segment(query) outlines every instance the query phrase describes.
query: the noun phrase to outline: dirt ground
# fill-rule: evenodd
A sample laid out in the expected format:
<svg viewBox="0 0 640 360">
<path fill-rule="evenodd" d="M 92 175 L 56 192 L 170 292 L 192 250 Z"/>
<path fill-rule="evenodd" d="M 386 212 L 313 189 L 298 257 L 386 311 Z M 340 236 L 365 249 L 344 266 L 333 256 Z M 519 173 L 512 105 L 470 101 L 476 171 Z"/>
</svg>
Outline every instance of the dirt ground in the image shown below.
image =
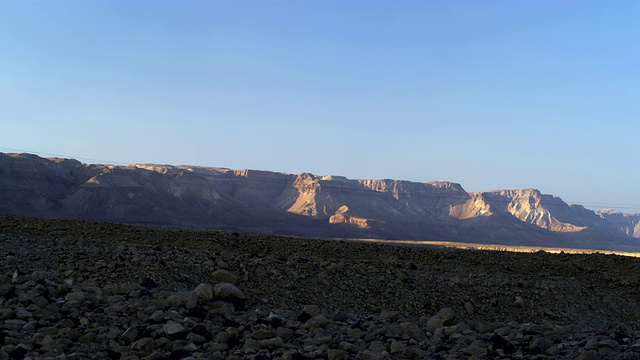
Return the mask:
<svg viewBox="0 0 640 360">
<path fill-rule="evenodd" d="M 555 324 L 587 326 L 597 328 L 623 324 L 637 330 L 640 320 L 640 259 L 608 254 L 554 254 L 542 251 L 531 253 L 388 245 L 276 237 L 267 235 L 69 221 L 2 216 L 0 220 L 0 255 L 3 259 L 2 271 L 7 277 L 17 269 L 21 272 L 40 270 L 54 271 L 68 277 L 76 276 L 77 280 L 94 279 L 99 283 L 140 281 L 146 277 L 177 289 L 188 289 L 208 279 L 213 264 L 225 263 L 231 271 L 239 275 L 249 305 L 296 309 L 306 304 L 317 304 L 331 311 L 343 311 L 363 315 L 394 309 L 408 316 L 429 316 L 445 306 L 478 321 L 550 322 Z M 135 255 L 123 256 L 119 250 L 124 246 L 135 250 Z"/>
</svg>

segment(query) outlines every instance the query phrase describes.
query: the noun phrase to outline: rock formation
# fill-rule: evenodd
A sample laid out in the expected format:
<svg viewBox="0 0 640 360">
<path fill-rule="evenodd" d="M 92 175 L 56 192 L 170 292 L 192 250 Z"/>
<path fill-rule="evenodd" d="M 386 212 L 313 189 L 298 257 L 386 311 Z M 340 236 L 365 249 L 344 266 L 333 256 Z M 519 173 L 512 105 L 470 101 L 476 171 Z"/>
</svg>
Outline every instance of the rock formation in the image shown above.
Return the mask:
<svg viewBox="0 0 640 360">
<path fill-rule="evenodd" d="M 84 164 L 72 159 L 44 158 L 29 154 L 0 154 L 0 213 L 55 218 L 67 218 L 128 223 L 143 223 L 259 232 L 311 237 L 441 240 L 509 244 L 628 250 L 634 250 L 640 236 L 640 216 L 607 212 L 596 213 L 578 205 L 569 205 L 559 198 L 543 194 L 534 189 L 493 191 L 469 194 L 459 184 L 448 182 L 431 182 L 423 183 L 395 180 L 352 180 L 337 176 L 317 176 L 309 173 L 291 174 L 249 170 L 232 170 L 224 168 L 137 164 L 126 166 Z"/>
<path fill-rule="evenodd" d="M 596 211 L 596 214 L 608 222 L 612 224 L 617 230 L 635 238 L 640 238 L 640 214 L 628 214 L 617 211 L 608 209 L 604 210 Z"/>
</svg>

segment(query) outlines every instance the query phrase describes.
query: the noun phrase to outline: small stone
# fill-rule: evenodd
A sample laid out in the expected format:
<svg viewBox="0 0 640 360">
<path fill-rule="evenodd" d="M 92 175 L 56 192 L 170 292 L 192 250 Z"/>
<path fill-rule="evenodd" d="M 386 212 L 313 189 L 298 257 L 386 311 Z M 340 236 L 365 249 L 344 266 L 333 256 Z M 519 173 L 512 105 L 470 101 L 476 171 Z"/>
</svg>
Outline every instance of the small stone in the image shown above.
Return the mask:
<svg viewBox="0 0 640 360">
<path fill-rule="evenodd" d="M 192 342 L 184 346 L 182 350 L 186 351 L 190 353 L 192 353 L 198 350 L 198 346 Z M 186 356 L 191 356 L 191 354 L 190 354 Z"/>
<path fill-rule="evenodd" d="M 123 335 L 123 331 L 117 328 L 112 328 L 105 334 L 106 338 L 111 340 L 114 339 L 118 338 Z"/>
<path fill-rule="evenodd" d="M 514 353 L 516 350 L 515 346 L 510 342 L 501 336 L 497 334 L 494 334 L 490 339 L 491 343 L 492 342 L 491 346 L 493 350 L 501 350 L 508 354 Z"/>
<path fill-rule="evenodd" d="M 85 293 L 81 291 L 77 292 L 73 292 L 69 293 L 65 296 L 65 301 L 68 302 L 72 302 L 72 301 L 80 303 L 85 301 L 86 299 Z"/>
<path fill-rule="evenodd" d="M 473 304 L 469 302 L 465 302 L 464 304 L 465 312 L 466 310 L 467 314 L 472 315 L 474 314 L 474 308 Z"/>
<path fill-rule="evenodd" d="M 228 300 L 234 297 L 241 299 L 245 299 L 244 294 L 235 285 L 228 283 L 221 282 L 215 285 L 213 290 L 216 298 L 223 300 Z"/>
<path fill-rule="evenodd" d="M 254 332 L 253 331 L 252 338 L 253 338 L 257 340 L 261 340 L 270 338 L 274 337 L 272 333 L 269 331 L 265 329 L 261 329 Z"/>
<path fill-rule="evenodd" d="M 440 328 L 444 325 L 442 320 L 436 316 L 432 316 L 427 322 L 425 326 L 426 330 L 430 332 L 432 332 L 436 331 L 436 329 Z"/>
<path fill-rule="evenodd" d="M 239 277 L 234 274 L 226 270 L 221 269 L 214 271 L 212 274 L 212 278 L 216 280 L 217 281 L 222 282 L 229 283 L 234 285 L 237 284 Z"/>
<path fill-rule="evenodd" d="M 186 291 L 188 292 L 183 292 L 179 294 L 182 302 L 185 306 L 188 309 L 197 306 L 198 302 L 198 296 L 195 291 Z"/>
<path fill-rule="evenodd" d="M 158 287 L 158 286 L 154 280 L 150 278 L 144 278 L 139 285 L 149 290 L 151 290 Z"/>
<path fill-rule="evenodd" d="M 614 349 L 619 347 L 619 346 L 618 342 L 612 339 L 606 339 L 598 342 L 595 346 L 599 348 L 606 347 L 612 348 Z"/>
<path fill-rule="evenodd" d="M 156 338 L 153 344 L 153 347 L 154 349 L 161 348 L 165 347 L 166 345 L 171 343 L 172 341 L 166 337 L 158 337 L 160 338 Z M 178 344 L 176 341 L 176 345 Z"/>
<path fill-rule="evenodd" d="M 38 296 L 33 300 L 33 304 L 34 304 L 41 308 L 46 308 L 49 303 L 43 296 Z"/>
<path fill-rule="evenodd" d="M 48 280 L 52 281 L 56 278 L 54 274 L 49 272 L 40 270 L 37 270 L 32 272 L 31 277 L 32 280 L 38 282 Z"/>
<path fill-rule="evenodd" d="M 493 331 L 504 326 L 504 323 L 479 323 L 478 326 L 478 332 L 482 334 L 488 333 Z"/>
<path fill-rule="evenodd" d="M 381 353 L 369 350 L 365 350 L 358 352 L 358 353 L 355 358 L 355 359 L 360 360 L 380 360 L 384 359 L 384 355 L 381 354 Z"/>
<path fill-rule="evenodd" d="M 75 323 L 70 319 L 63 319 L 57 323 L 58 327 L 63 328 L 71 328 L 75 327 Z"/>
<path fill-rule="evenodd" d="M 164 321 L 165 317 L 165 311 L 161 310 L 156 310 L 149 318 L 146 322 L 160 323 Z"/>
<path fill-rule="evenodd" d="M 279 327 L 276 332 L 278 336 L 282 338 L 286 342 L 288 342 L 295 338 L 296 334 L 293 330 L 285 327 Z"/>
<path fill-rule="evenodd" d="M 207 340 L 204 336 L 196 334 L 192 332 L 188 334 L 186 338 L 187 341 L 192 342 L 196 344 L 203 344 L 208 341 Z"/>
<path fill-rule="evenodd" d="M 229 345 L 225 343 L 214 342 L 216 343 L 210 343 L 209 348 L 210 350 L 215 352 L 218 351 L 226 351 L 229 349 Z"/>
<path fill-rule="evenodd" d="M 78 338 L 78 342 L 83 344 L 87 344 L 91 342 L 92 342 L 96 335 L 92 332 L 90 332 L 83 335 Z"/>
<path fill-rule="evenodd" d="M 116 304 L 124 302 L 127 299 L 122 295 L 112 295 L 107 298 L 107 302 L 110 304 Z"/>
<path fill-rule="evenodd" d="M 325 344 L 330 346 L 333 340 L 331 336 L 322 336 L 320 337 L 316 337 L 314 340 L 315 344 L 319 346 Z"/>
<path fill-rule="evenodd" d="M 422 351 L 419 347 L 415 346 L 410 346 L 406 348 L 405 349 L 402 354 L 402 358 L 405 359 L 417 360 L 426 358 L 424 351 Z"/>
<path fill-rule="evenodd" d="M 16 317 L 16 312 L 9 308 L 0 308 L 0 320 L 4 320 L 15 319 Z"/>
<path fill-rule="evenodd" d="M 134 342 L 138 335 L 138 331 L 137 327 L 130 327 L 121 335 L 121 339 L 126 343 L 129 343 Z"/>
<path fill-rule="evenodd" d="M 33 317 L 33 314 L 29 311 L 23 308 L 19 308 L 15 310 L 15 317 L 19 319 L 27 321 L 28 320 Z"/>
<path fill-rule="evenodd" d="M 214 339 L 216 342 L 223 343 L 227 343 L 233 338 L 232 334 L 231 334 L 227 332 L 221 332 L 216 335 Z"/>
<path fill-rule="evenodd" d="M 247 338 L 249 339 L 246 339 L 243 345 L 242 350 L 246 353 L 253 353 L 258 351 L 261 347 L 261 345 L 259 341 L 251 338 Z"/>
<path fill-rule="evenodd" d="M 204 319 L 206 318 L 208 314 L 208 310 L 205 308 L 200 306 L 197 306 L 190 308 L 186 311 L 185 315 L 189 317 L 200 319 Z"/>
<path fill-rule="evenodd" d="M 303 312 L 305 312 L 311 315 L 311 316 L 315 316 L 319 314 L 320 314 L 321 310 L 319 306 L 314 304 L 308 304 L 303 306 Z"/>
<path fill-rule="evenodd" d="M 396 270 L 396 274 L 397 280 L 398 280 L 402 282 L 406 281 L 409 278 L 407 274 L 404 272 L 400 270 L 398 270 L 397 272 Z"/>
<path fill-rule="evenodd" d="M 364 333 L 361 329 L 357 328 L 351 328 L 347 330 L 347 336 L 351 339 L 357 339 L 361 338 L 364 334 Z"/>
<path fill-rule="evenodd" d="M 335 349 L 331 349 L 327 351 L 327 359 L 330 360 L 347 360 L 350 358 L 348 352 L 343 350 Z"/>
<path fill-rule="evenodd" d="M 163 326 L 163 332 L 169 337 L 175 339 L 182 338 L 186 338 L 187 333 L 188 335 L 188 330 L 181 324 L 173 321 L 169 321 L 168 323 Z"/>
<path fill-rule="evenodd" d="M 202 283 L 196 287 L 195 290 L 196 293 L 198 298 L 198 302 L 207 302 L 213 299 L 213 288 L 208 284 Z"/>
<path fill-rule="evenodd" d="M 56 342 L 51 336 L 47 335 L 38 342 L 39 345 L 44 346 L 52 344 L 55 344 Z"/>
<path fill-rule="evenodd" d="M 152 352 L 152 353 L 145 357 L 144 360 L 166 360 L 167 358 L 167 357 L 164 353 L 160 352 Z"/>
<path fill-rule="evenodd" d="M 435 316 L 443 322 L 443 325 L 452 325 L 452 322 L 455 318 L 455 311 L 450 308 L 441 308 Z"/>
<path fill-rule="evenodd" d="M 561 350 L 562 349 L 561 344 L 555 345 L 555 344 L 551 346 L 546 350 L 545 354 L 551 356 L 556 356 L 560 354 Z"/>
<path fill-rule="evenodd" d="M 75 342 L 78 338 L 78 331 L 74 329 L 70 328 L 63 328 L 58 331 L 58 332 L 56 336 L 58 339 L 66 339 Z"/>
<path fill-rule="evenodd" d="M 260 341 L 260 345 L 262 348 L 266 348 L 271 350 L 278 349 L 284 347 L 284 343 L 282 338 L 278 337 L 262 340 Z"/>
<path fill-rule="evenodd" d="M 558 317 L 557 314 L 555 314 L 552 310 L 548 309 L 544 309 L 544 314 L 552 318 L 556 318 Z"/>
<path fill-rule="evenodd" d="M 395 354 L 402 353 L 405 349 L 407 344 L 394 340 L 393 339 L 390 345 L 390 352 L 391 354 Z"/>
<path fill-rule="evenodd" d="M 603 347 L 599 349 L 597 353 L 600 357 L 608 358 L 609 355 L 613 353 L 614 353 L 615 350 L 610 347 Z"/>
<path fill-rule="evenodd" d="M 401 323 L 400 324 L 400 329 L 402 330 L 402 334 L 418 341 L 421 341 L 426 340 L 427 336 L 426 335 L 418 326 L 418 325 L 412 322 L 403 322 Z"/>
<path fill-rule="evenodd" d="M 135 350 L 140 351 L 147 353 L 151 352 L 153 348 L 154 339 L 152 338 L 146 337 L 134 342 L 131 346 L 131 348 Z"/>
<path fill-rule="evenodd" d="M 529 347 L 532 355 L 536 355 L 545 353 L 549 348 L 552 344 L 548 339 L 540 337 L 538 337 L 532 341 Z"/>
<path fill-rule="evenodd" d="M 400 312 L 398 311 L 385 311 L 387 310 L 380 312 L 380 316 L 385 319 L 391 322 L 393 322 L 397 321 L 400 316 Z"/>
<path fill-rule="evenodd" d="M 486 350 L 474 344 L 472 344 L 462 349 L 462 353 L 466 354 L 467 355 L 472 355 L 481 358 L 484 356 L 485 351 Z"/>
<path fill-rule="evenodd" d="M 597 354 L 595 350 L 591 350 L 584 352 L 576 357 L 574 360 L 600 360 L 600 356 Z"/>
<path fill-rule="evenodd" d="M 64 350 L 61 345 L 57 344 L 50 344 L 42 347 L 40 350 L 50 355 L 55 355 L 64 354 Z"/>
<path fill-rule="evenodd" d="M 305 311 L 303 311 L 298 315 L 297 320 L 303 323 L 305 323 L 311 319 L 313 318 L 313 316 Z"/>
</svg>

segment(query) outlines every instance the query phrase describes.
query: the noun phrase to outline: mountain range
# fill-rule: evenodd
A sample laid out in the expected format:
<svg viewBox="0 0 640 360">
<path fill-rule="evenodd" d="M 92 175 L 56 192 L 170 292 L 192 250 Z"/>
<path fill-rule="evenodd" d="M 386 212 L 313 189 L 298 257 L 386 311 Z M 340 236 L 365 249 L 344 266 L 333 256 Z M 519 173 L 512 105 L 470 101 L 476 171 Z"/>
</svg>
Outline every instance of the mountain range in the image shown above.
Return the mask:
<svg viewBox="0 0 640 360">
<path fill-rule="evenodd" d="M 465 242 L 632 251 L 640 249 L 640 214 L 626 214 L 610 210 L 592 211 L 579 205 L 567 204 L 561 199 L 534 189 L 502 190 L 483 192 L 466 192 L 460 184 L 440 181 L 422 183 L 398 180 L 353 180 L 338 176 L 319 176 L 307 173 L 293 174 L 252 170 L 233 170 L 225 168 L 144 164 L 124 166 L 82 163 L 74 159 L 44 158 L 31 154 L 0 153 L 0 214 L 127 223 L 138 223 L 266 233 L 308 237 L 335 238 L 362 238 L 460 241 Z"/>
</svg>

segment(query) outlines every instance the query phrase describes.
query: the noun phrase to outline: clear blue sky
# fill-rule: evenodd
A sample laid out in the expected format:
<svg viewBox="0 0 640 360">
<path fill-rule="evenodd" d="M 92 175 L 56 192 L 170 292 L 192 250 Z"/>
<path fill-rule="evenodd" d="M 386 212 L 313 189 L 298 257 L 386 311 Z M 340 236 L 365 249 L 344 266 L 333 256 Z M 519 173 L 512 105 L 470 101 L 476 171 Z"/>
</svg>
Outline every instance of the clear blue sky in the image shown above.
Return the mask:
<svg viewBox="0 0 640 360">
<path fill-rule="evenodd" d="M 120 163 L 144 162 L 216 166 L 339 175 L 355 178 L 391 178 L 418 181 L 447 180 L 461 183 L 467 191 L 532 187 L 596 209 L 601 204 L 631 204 L 630 212 L 640 212 L 639 138 L 640 134 L 640 1 L 195 1 L 43 1 L 7 0 L 0 2 L 0 152 L 12 148 Z"/>
</svg>

